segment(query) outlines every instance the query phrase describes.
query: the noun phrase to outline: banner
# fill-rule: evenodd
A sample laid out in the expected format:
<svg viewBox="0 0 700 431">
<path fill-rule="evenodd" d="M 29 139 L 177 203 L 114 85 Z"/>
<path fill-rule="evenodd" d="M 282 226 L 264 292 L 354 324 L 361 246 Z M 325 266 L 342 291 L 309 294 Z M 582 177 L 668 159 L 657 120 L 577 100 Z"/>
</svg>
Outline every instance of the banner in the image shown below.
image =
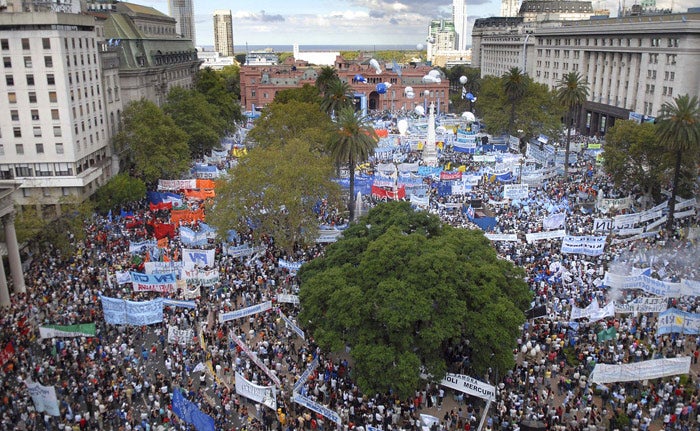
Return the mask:
<svg viewBox="0 0 700 431">
<path fill-rule="evenodd" d="M 327 418 L 333 422 L 337 424 L 341 424 L 341 419 L 339 415 L 334 411 L 320 404 L 313 401 L 313 400 L 298 393 L 293 393 L 293 402 L 297 403 Z"/>
<path fill-rule="evenodd" d="M 8 342 L 0 353 L 0 367 L 4 366 L 6 362 L 10 360 L 14 355 L 15 351 L 12 342 Z"/>
<path fill-rule="evenodd" d="M 681 212 L 674 213 L 674 219 L 679 219 L 691 216 L 694 216 L 696 211 L 695 210 L 693 207 L 692 209 L 691 209 Z"/>
<path fill-rule="evenodd" d="M 342 231 L 338 230 L 321 230 L 315 242 L 318 243 L 331 243 L 336 242 L 341 235 L 342 235 Z"/>
<path fill-rule="evenodd" d="M 233 320 L 245 317 L 251 315 L 256 314 L 270 310 L 272 307 L 271 301 L 267 301 L 265 302 L 248 307 L 225 313 L 221 313 L 219 316 L 219 320 L 222 324 L 227 321 Z"/>
<path fill-rule="evenodd" d="M 233 336 L 232 339 L 241 349 L 251 361 L 257 365 L 277 386 L 281 386 L 281 382 L 277 376 L 259 359 L 255 353 L 251 351 L 245 343 L 236 336 Z"/>
<path fill-rule="evenodd" d="M 163 298 L 159 298 L 149 301 L 137 302 L 101 296 L 104 317 L 106 323 L 120 325 L 133 325 L 140 326 L 163 322 Z"/>
<path fill-rule="evenodd" d="M 624 290 L 639 289 L 657 296 L 666 297 L 692 296 L 700 291 L 694 288 L 691 283 L 685 283 L 684 280 L 680 283 L 674 283 L 656 279 L 644 274 L 631 276 L 621 275 L 606 272 L 603 281 L 603 285 Z"/>
<path fill-rule="evenodd" d="M 200 200 L 213 199 L 215 196 L 215 191 L 212 189 L 193 189 L 189 190 L 185 190 L 184 193 L 185 198 L 190 199 Z"/>
<path fill-rule="evenodd" d="M 172 403 L 172 411 L 183 421 L 194 426 L 197 431 L 215 431 L 215 421 L 211 416 L 207 415 L 200 410 L 197 405 L 184 398 L 183 394 L 179 388 L 175 388 L 173 392 Z"/>
<path fill-rule="evenodd" d="M 131 283 L 131 279 L 130 272 L 128 271 L 116 271 L 115 274 L 116 281 L 118 285 L 122 285 L 124 284 Z"/>
<path fill-rule="evenodd" d="M 383 198 L 394 200 L 403 199 L 406 197 L 405 186 L 401 186 L 396 189 L 388 190 L 372 185 L 371 190 L 371 194 L 375 197 L 381 199 L 385 199 Z"/>
<path fill-rule="evenodd" d="M 525 317 L 529 320 L 547 316 L 547 308 L 545 305 L 541 305 L 532 308 L 525 311 Z"/>
<path fill-rule="evenodd" d="M 200 208 L 196 210 L 182 209 L 173 209 L 171 212 L 171 223 L 179 226 L 180 222 L 193 223 L 197 221 L 204 221 L 205 217 L 204 208 Z"/>
<path fill-rule="evenodd" d="M 615 315 L 615 305 L 612 301 L 602 308 L 600 308 L 597 298 L 595 299 L 585 308 L 579 308 L 575 306 L 572 306 L 570 318 L 569 320 L 571 321 L 583 318 L 587 318 L 591 323 Z"/>
<path fill-rule="evenodd" d="M 179 261 L 177 262 L 172 261 L 168 262 L 146 262 L 144 265 L 144 270 L 145 274 L 161 274 L 176 273 L 180 271 L 183 266 L 183 262 Z M 131 282 L 131 277 L 129 273 L 126 273 L 129 278 L 127 282 Z"/>
<path fill-rule="evenodd" d="M 294 273 L 298 271 L 301 267 L 304 262 L 293 262 L 285 260 L 280 258 L 278 262 L 279 268 L 283 268 L 288 270 L 292 273 Z"/>
<path fill-rule="evenodd" d="M 589 256 L 598 256 L 603 254 L 605 244 L 607 236 L 568 236 L 565 236 L 562 242 L 561 251 L 562 254 L 581 254 Z"/>
<path fill-rule="evenodd" d="M 157 242 L 154 240 L 144 240 L 146 241 L 134 242 L 130 241 L 129 246 L 129 253 L 134 254 L 140 254 L 146 251 L 157 247 Z"/>
<path fill-rule="evenodd" d="M 589 379 L 591 383 L 602 384 L 621 382 L 640 381 L 653 379 L 670 376 L 688 374 L 690 370 L 691 356 L 686 357 L 657 359 L 619 365 L 603 364 L 596 364 L 594 369 L 591 374 Z"/>
<path fill-rule="evenodd" d="M 496 388 L 493 386 L 468 376 L 459 374 L 447 373 L 444 379 L 441 381 L 441 385 L 467 394 L 491 401 L 495 400 Z"/>
<path fill-rule="evenodd" d="M 672 333 L 695 335 L 700 334 L 700 314 L 682 311 L 675 308 L 670 308 L 658 315 L 656 336 Z"/>
<path fill-rule="evenodd" d="M 497 241 L 516 242 L 520 242 L 519 238 L 518 238 L 517 234 L 497 234 L 485 233 L 484 236 L 488 239 L 492 241 Z"/>
<path fill-rule="evenodd" d="M 55 387 L 51 386 L 44 386 L 29 379 L 24 381 L 24 382 L 31 397 L 34 403 L 35 408 L 37 412 L 44 412 L 49 415 L 54 416 L 61 416 L 59 405 L 56 395 Z"/>
<path fill-rule="evenodd" d="M 566 213 L 559 213 L 553 214 L 548 216 L 544 218 L 542 224 L 544 230 L 550 230 L 557 229 L 565 227 Z"/>
<path fill-rule="evenodd" d="M 225 253 L 229 256 L 236 258 L 251 256 L 259 252 L 264 251 L 264 247 L 252 247 L 248 244 L 245 244 L 237 246 L 230 246 L 225 249 Z"/>
<path fill-rule="evenodd" d="M 454 172 L 441 171 L 443 172 L 440 172 L 440 177 L 439 177 L 441 181 L 448 181 L 461 180 L 462 176 L 462 172 L 458 171 Z"/>
<path fill-rule="evenodd" d="M 289 327 L 303 340 L 305 340 L 305 335 L 302 329 L 300 328 L 290 319 L 283 313 L 280 310 L 280 315 L 283 320 L 286 324 Z"/>
<path fill-rule="evenodd" d="M 130 274 L 132 284 L 134 292 L 154 291 L 152 292 L 170 293 L 175 291 L 176 276 L 175 273 L 157 274 L 144 274 L 132 271 Z"/>
<path fill-rule="evenodd" d="M 286 303 L 299 304 L 299 299 L 298 295 L 288 294 L 277 294 L 276 301 L 282 303 Z"/>
<path fill-rule="evenodd" d="M 604 329 L 597 333 L 597 341 L 598 343 L 602 343 L 609 340 L 616 340 L 617 336 L 617 332 L 614 326 L 609 327 L 611 328 Z"/>
<path fill-rule="evenodd" d="M 213 267 L 215 263 L 215 249 L 203 250 L 182 248 L 182 260 L 184 266 L 193 266 L 197 265 L 201 267 Z"/>
<path fill-rule="evenodd" d="M 160 179 L 158 185 L 158 190 L 172 190 L 172 191 L 193 189 L 197 188 L 196 179 L 174 180 L 164 180 Z"/>
<path fill-rule="evenodd" d="M 196 232 L 190 228 L 185 226 L 180 226 L 179 230 L 180 238 L 181 242 L 187 246 L 203 246 L 208 244 L 208 235 L 204 232 Z"/>
<path fill-rule="evenodd" d="M 609 232 L 612 230 L 613 224 L 612 219 L 608 218 L 595 218 L 593 224 L 593 231 L 596 232 Z"/>
<path fill-rule="evenodd" d="M 163 298 L 163 306 L 177 307 L 181 307 L 185 308 L 192 309 L 196 308 L 196 302 L 194 301 L 174 300 L 176 299 Z"/>
<path fill-rule="evenodd" d="M 318 357 L 315 357 L 309 365 L 304 371 L 298 380 L 294 383 L 293 388 L 293 393 L 298 392 L 300 388 L 304 385 L 314 371 L 319 365 Z"/>
<path fill-rule="evenodd" d="M 668 299 L 663 297 L 638 297 L 633 300 L 624 304 L 620 304 L 616 303 L 615 308 L 615 313 L 618 314 L 641 313 L 659 313 L 664 311 L 667 309 Z"/>
<path fill-rule="evenodd" d="M 96 328 L 95 323 L 84 323 L 86 324 L 64 325 L 44 325 L 39 328 L 40 335 L 40 339 L 66 337 L 94 337 L 96 334 Z"/>
<path fill-rule="evenodd" d="M 410 203 L 415 206 L 419 207 L 426 208 L 429 206 L 429 198 L 428 196 L 420 197 L 415 195 L 411 195 L 410 198 Z"/>
<path fill-rule="evenodd" d="M 565 230 L 558 230 L 554 231 L 548 231 L 532 233 L 525 234 L 526 239 L 527 243 L 531 243 L 542 240 L 549 239 L 562 238 L 566 236 Z"/>
<path fill-rule="evenodd" d="M 626 197 L 624 198 L 602 198 L 597 201 L 596 207 L 599 211 L 603 213 L 607 213 L 611 209 L 616 209 L 618 210 L 630 208 L 632 204 L 632 197 Z"/>
<path fill-rule="evenodd" d="M 192 345 L 194 342 L 194 333 L 193 329 L 186 329 L 180 330 L 177 326 L 169 325 L 167 339 L 168 343 L 175 344 L 181 344 Z"/>
<path fill-rule="evenodd" d="M 245 397 L 262 404 L 270 408 L 276 412 L 277 407 L 276 398 L 276 388 L 273 386 L 262 386 L 256 385 L 244 378 L 243 375 L 237 372 L 235 375 L 235 385 L 237 394 Z"/>
<path fill-rule="evenodd" d="M 180 278 L 187 281 L 188 283 L 200 286 L 208 287 L 213 286 L 220 280 L 219 269 L 206 270 L 198 268 L 183 268 L 180 273 Z"/>
<path fill-rule="evenodd" d="M 529 188 L 528 184 L 504 184 L 503 197 L 504 199 L 523 200 L 528 198 L 528 192 Z"/>
</svg>

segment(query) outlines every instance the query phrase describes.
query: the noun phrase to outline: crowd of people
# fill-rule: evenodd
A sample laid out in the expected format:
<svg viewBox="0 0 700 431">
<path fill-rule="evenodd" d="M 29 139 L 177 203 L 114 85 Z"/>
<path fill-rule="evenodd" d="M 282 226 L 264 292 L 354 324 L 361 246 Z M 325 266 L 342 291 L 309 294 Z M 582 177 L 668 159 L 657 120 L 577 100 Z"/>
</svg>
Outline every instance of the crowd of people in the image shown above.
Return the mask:
<svg viewBox="0 0 700 431">
<path fill-rule="evenodd" d="M 27 293 L 12 295 L 12 306 L 0 315 L 0 348 L 11 347 L 0 372 L 0 428 L 10 430 L 140 430 L 193 429 L 172 412 L 173 391 L 179 391 L 215 420 L 216 430 L 322 430 L 337 427 L 332 421 L 291 401 L 294 384 L 315 359 L 320 363 L 298 392 L 338 413 L 344 430 L 419 430 L 425 426 L 421 412 L 439 418 L 434 428 L 469 431 L 478 428 L 482 413 L 486 414 L 483 426 L 490 431 L 516 431 L 527 425 L 555 430 L 587 431 L 623 429 L 647 431 L 700 429 L 696 369 L 700 339 L 676 334 L 655 336 L 655 314 L 619 315 L 600 322 L 570 322 L 571 308 L 632 299 L 639 291 L 610 291 L 602 283 L 606 269 L 650 268 L 655 277 L 665 280 L 700 280 L 698 241 L 687 236 L 700 220 L 697 215 L 676 220 L 674 229 L 631 242 L 607 242 L 604 255 L 595 257 L 560 253 L 561 239 L 528 242 L 494 241 L 498 254 L 525 269 L 536 306 L 546 305 L 546 317 L 526 321 L 516 352 L 516 368 L 476 377 L 497 386 L 497 398 L 486 413 L 482 401 L 428 382 L 405 400 L 388 394 L 363 394 L 352 379 L 352 365 L 345 356 L 321 351 L 311 338 L 303 340 L 280 318 L 280 311 L 294 319 L 299 304 L 276 302 L 277 294 L 295 294 L 299 286 L 293 272 L 279 265 L 280 259 L 299 261 L 323 255 L 323 245 L 297 249 L 292 256 L 276 248 L 270 239 L 262 243 L 260 252 L 244 257 L 229 257 L 212 239 L 220 279 L 214 286 L 200 288 L 195 308 L 165 307 L 163 323 L 144 326 L 121 326 L 105 324 L 100 295 L 139 301 L 155 298 L 160 294 L 132 292 L 130 284 L 117 284 L 116 272 L 143 269 L 143 263 L 134 260 L 128 244 L 149 237 L 148 221 L 168 221 L 168 211 L 150 211 L 145 201 L 133 206 L 128 218 L 94 215 L 88 225 L 86 239 L 75 244 L 76 255 L 64 256 L 57 249 L 34 254 L 26 275 Z M 496 219 L 495 234 L 539 233 L 550 203 L 567 212 L 565 230 L 579 234 L 592 234 L 596 209 L 581 204 L 581 195 L 609 198 L 627 196 L 633 192 L 616 189 L 593 161 L 581 154 L 569 178 L 555 177 L 530 187 L 528 205 L 493 205 L 488 202 L 502 202 L 502 183 L 483 181 L 467 195 L 438 197 L 433 189 L 428 210 L 454 226 L 478 229 L 473 217 L 449 203 L 468 203 L 478 198 Z M 591 385 L 587 378 L 596 363 L 618 364 L 677 355 L 694 356 L 692 374 L 647 382 Z M 236 343 L 242 340 L 280 380 L 274 409 L 239 396 L 235 389 L 235 373 L 261 387 L 275 384 Z M 37 412 L 25 385 L 28 380 L 55 387 L 60 404 L 60 417 Z M 96 335 L 70 338 L 39 338 L 38 327 L 47 324 L 64 325 L 96 322 Z M 273 300 L 274 309 L 233 322 L 219 322 L 218 314 Z M 321 207 L 319 223 L 337 226 L 347 223 L 336 209 Z M 695 297 L 668 298 L 669 305 L 695 313 L 700 305 Z M 192 330 L 193 338 L 171 342 L 167 335 L 169 326 Z M 442 161 L 470 165 L 470 156 L 444 150 Z M 617 338 L 601 343 L 595 337 L 601 327 L 616 327 Z M 161 253 L 175 257 L 183 245 L 176 234 Z M 251 233 L 239 233 L 233 245 L 252 242 Z M 380 202 L 367 197 L 364 205 L 373 206 Z M 419 154 L 408 155 L 406 160 L 419 160 Z"/>
</svg>

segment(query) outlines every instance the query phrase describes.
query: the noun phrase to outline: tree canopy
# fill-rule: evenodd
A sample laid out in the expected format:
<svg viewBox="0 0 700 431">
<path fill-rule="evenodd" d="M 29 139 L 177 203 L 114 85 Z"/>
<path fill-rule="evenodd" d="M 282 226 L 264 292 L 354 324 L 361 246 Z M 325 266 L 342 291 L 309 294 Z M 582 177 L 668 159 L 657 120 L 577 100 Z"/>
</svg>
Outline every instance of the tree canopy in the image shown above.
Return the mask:
<svg viewBox="0 0 700 431">
<path fill-rule="evenodd" d="M 566 142 L 565 147 L 564 178 L 568 178 L 568 174 L 570 153 L 570 145 L 571 129 L 574 124 L 573 119 L 575 119 L 580 108 L 587 99 L 589 93 L 588 84 L 585 78 L 580 75 L 578 71 L 572 71 L 563 76 L 556 90 L 557 99 L 562 104 L 565 109 Z"/>
<path fill-rule="evenodd" d="M 278 91 L 275 95 L 274 100 L 275 103 L 287 103 L 294 101 L 307 103 L 320 105 L 322 99 L 321 98 L 319 88 L 310 84 L 306 83 L 300 88 L 292 88 Z"/>
<path fill-rule="evenodd" d="M 496 251 L 480 231 L 453 228 L 442 224 L 436 216 L 412 210 L 407 202 L 393 202 L 379 205 L 345 231 L 342 239 L 328 247 L 324 256 L 303 265 L 299 273 L 301 310 L 299 321 L 304 323 L 322 348 L 337 352 L 349 346 L 358 385 L 364 393 L 393 391 L 401 397 L 409 396 L 418 387 L 421 370 L 440 380 L 448 369 L 447 350 L 462 348 L 468 358 L 468 367 L 476 376 L 490 368 L 505 371 L 514 365 L 513 351 L 531 296 L 522 271 L 510 262 L 497 258 Z"/>
<path fill-rule="evenodd" d="M 312 245 L 318 236 L 319 223 L 315 208 L 321 200 L 326 199 L 336 204 L 339 194 L 339 186 L 331 180 L 333 166 L 329 157 L 318 152 L 310 141 L 299 138 L 291 138 L 282 145 L 255 146 L 230 172 L 230 177 L 219 184 L 213 210 L 208 213 L 207 221 L 221 232 L 226 232 L 232 229 L 241 232 L 247 232 L 253 227 L 258 238 L 264 235 L 271 236 L 280 248 L 291 251 L 295 245 Z"/>
<path fill-rule="evenodd" d="M 142 199 L 146 196 L 146 185 L 141 179 L 132 177 L 125 173 L 120 173 L 112 178 L 105 184 L 98 189 L 93 198 L 97 209 L 105 213 L 112 209 L 118 208 L 128 203 L 138 201 Z"/>
<path fill-rule="evenodd" d="M 192 158 L 197 158 L 209 153 L 214 149 L 219 148 L 220 141 L 227 129 L 227 124 L 219 115 L 219 111 L 217 107 L 209 103 L 204 95 L 195 90 L 188 90 L 181 87 L 173 87 L 170 91 L 163 109 L 175 122 L 182 129 L 188 134 L 188 144 Z"/>
<path fill-rule="evenodd" d="M 122 128 L 114 138 L 115 146 L 121 157 L 127 164 L 127 168 L 146 183 L 152 183 L 161 178 L 176 178 L 188 169 L 191 161 L 187 133 L 177 126 L 174 121 L 152 102 L 143 99 L 131 103 L 125 108 L 122 118 Z"/>
<path fill-rule="evenodd" d="M 195 89 L 204 95 L 209 103 L 217 107 L 219 111 L 220 118 L 226 124 L 225 131 L 230 134 L 236 130 L 236 123 L 240 123 L 244 120 L 240 105 L 238 101 L 240 94 L 235 93 L 236 89 L 231 80 L 231 73 L 222 73 L 215 71 L 210 68 L 199 69 L 195 83 Z"/>
</svg>

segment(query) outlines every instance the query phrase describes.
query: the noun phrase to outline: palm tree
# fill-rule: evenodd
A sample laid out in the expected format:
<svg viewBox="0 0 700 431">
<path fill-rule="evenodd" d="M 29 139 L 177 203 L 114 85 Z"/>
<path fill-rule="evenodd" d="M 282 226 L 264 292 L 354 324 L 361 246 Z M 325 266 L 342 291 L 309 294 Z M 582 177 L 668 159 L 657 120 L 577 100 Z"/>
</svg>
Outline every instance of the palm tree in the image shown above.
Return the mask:
<svg viewBox="0 0 700 431">
<path fill-rule="evenodd" d="M 564 178 L 568 177 L 570 150 L 571 124 L 573 119 L 581 106 L 587 99 L 589 92 L 587 80 L 577 72 L 573 71 L 564 75 L 559 83 L 557 90 L 557 97 L 559 101 L 567 110 L 565 116 L 565 121 L 567 129 L 565 155 Z"/>
<path fill-rule="evenodd" d="M 328 86 L 331 82 L 339 79 L 336 69 L 332 66 L 323 66 L 320 70 L 320 72 L 316 79 L 315 84 L 319 90 L 321 94 L 325 93 Z"/>
<path fill-rule="evenodd" d="M 335 118 L 336 132 L 330 144 L 329 149 L 334 160 L 338 163 L 347 163 L 349 170 L 349 189 L 350 195 L 348 207 L 350 216 L 350 222 L 354 221 L 355 199 L 354 191 L 355 169 L 356 165 L 366 161 L 373 152 L 377 145 L 379 139 L 373 127 L 368 123 L 367 118 L 363 116 L 358 112 L 356 113 L 352 107 L 348 106 L 340 110 Z"/>
<path fill-rule="evenodd" d="M 513 67 L 501 77 L 504 90 L 506 96 L 511 105 L 511 109 L 509 123 L 509 133 L 515 135 L 514 127 L 516 106 L 524 96 L 527 88 L 527 78 L 523 71 L 517 67 Z"/>
<path fill-rule="evenodd" d="M 667 225 L 667 230 L 671 232 L 673 225 L 676 199 L 683 155 L 693 152 L 697 153 L 700 146 L 700 104 L 696 95 L 691 98 L 688 94 L 675 97 L 674 102 L 666 102 L 662 105 L 658 119 L 657 133 L 659 140 L 671 153 L 675 153 L 675 166 Z"/>
<path fill-rule="evenodd" d="M 322 102 L 321 103 L 321 108 L 330 115 L 338 112 L 344 108 L 352 106 L 353 96 L 352 89 L 348 83 L 344 82 L 339 79 L 336 79 L 329 82 L 324 93 Z"/>
</svg>

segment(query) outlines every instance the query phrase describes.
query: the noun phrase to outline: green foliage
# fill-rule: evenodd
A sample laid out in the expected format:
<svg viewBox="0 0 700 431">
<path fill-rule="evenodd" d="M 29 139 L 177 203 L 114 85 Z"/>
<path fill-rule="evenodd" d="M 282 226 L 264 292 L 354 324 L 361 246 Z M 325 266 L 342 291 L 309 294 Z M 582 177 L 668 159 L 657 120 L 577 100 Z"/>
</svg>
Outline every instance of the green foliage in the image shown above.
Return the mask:
<svg viewBox="0 0 700 431">
<path fill-rule="evenodd" d="M 341 51 L 340 54 L 345 60 L 358 60 L 362 55 L 365 58 L 374 58 L 379 61 L 390 62 L 395 61 L 398 63 L 406 63 L 411 61 L 415 58 L 419 58 L 425 54 L 425 50 L 382 50 L 371 52 L 357 51 Z"/>
<path fill-rule="evenodd" d="M 302 139 L 310 143 L 313 148 L 320 150 L 325 149 L 332 133 L 333 125 L 329 117 L 319 109 L 320 105 L 291 100 L 286 103 L 273 102 L 265 107 L 260 117 L 256 120 L 255 125 L 247 135 L 248 142 L 263 147 L 272 146 L 283 147 L 285 142 L 294 138 Z M 308 86 L 316 91 L 314 86 Z"/>
<path fill-rule="evenodd" d="M 565 123 L 566 129 L 566 137 L 564 171 L 564 177 L 568 178 L 569 161 L 570 153 L 570 141 L 572 122 L 580 108 L 586 102 L 589 92 L 587 80 L 576 71 L 572 71 L 564 75 L 561 80 L 556 91 L 558 101 L 562 104 L 566 111 L 566 119 Z"/>
<path fill-rule="evenodd" d="M 239 64 L 244 65 L 246 61 L 246 54 L 244 53 L 240 53 L 242 54 L 236 54 L 234 58 Z"/>
<path fill-rule="evenodd" d="M 244 120 L 240 105 L 238 101 L 240 97 L 240 89 L 235 94 L 235 88 L 231 82 L 231 77 L 232 73 L 228 71 L 224 73 L 214 71 L 210 68 L 205 68 L 199 70 L 195 84 L 195 89 L 204 95 L 209 103 L 219 108 L 219 118 L 225 122 L 225 133 L 233 133 L 236 129 L 236 123 L 240 123 Z"/>
<path fill-rule="evenodd" d="M 132 171 L 134 176 L 141 178 L 145 183 L 152 183 L 161 178 L 167 179 L 176 178 L 188 169 L 191 161 L 189 156 L 188 135 L 176 125 L 174 121 L 152 102 L 143 99 L 132 103 L 125 108 L 122 119 L 123 125 L 121 130 L 114 138 L 114 143 L 121 157 Z"/>
<path fill-rule="evenodd" d="M 230 172 L 230 178 L 220 183 L 212 210 L 208 212 L 207 221 L 222 233 L 232 229 L 246 233 L 250 228 L 249 222 L 257 228 L 253 231 L 257 236 L 268 235 L 272 237 L 278 247 L 291 251 L 295 245 L 312 245 L 318 236 L 318 219 L 313 207 L 321 200 L 326 198 L 332 203 L 338 202 L 339 186 L 331 180 L 332 164 L 330 159 L 316 151 L 312 142 L 298 138 L 292 138 L 279 145 L 255 146 Z"/>
<path fill-rule="evenodd" d="M 240 67 L 237 65 L 230 65 L 222 68 L 218 73 L 222 75 L 226 83 L 226 89 L 231 92 L 235 100 L 240 100 Z"/>
<path fill-rule="evenodd" d="M 37 237 L 44 229 L 47 223 L 37 211 L 35 206 L 26 205 L 21 211 L 16 209 L 15 225 L 17 241 L 21 244 L 33 239 Z"/>
<path fill-rule="evenodd" d="M 390 388 L 401 397 L 409 396 L 418 386 L 421 365 L 437 380 L 443 378 L 448 366 L 443 355 L 446 349 L 468 340 L 471 351 L 471 364 L 474 373 L 482 373 L 490 367 L 503 371 L 514 366 L 513 350 L 524 316 L 523 311 L 529 307 L 531 296 L 522 270 L 497 257 L 495 250 L 481 232 L 442 225 L 436 216 L 412 210 L 407 202 L 393 202 L 376 206 L 364 217 L 345 231 L 342 239 L 327 248 L 325 256 L 306 263 L 299 272 L 301 283 L 300 297 L 302 309 L 298 320 L 307 323 L 315 339 L 322 348 L 337 352 L 349 345 L 358 384 L 364 393 L 383 392 Z"/>
<path fill-rule="evenodd" d="M 334 67 L 330 66 L 323 66 L 320 70 L 315 82 L 315 86 L 319 89 L 320 93 L 324 93 L 328 87 L 328 85 L 332 82 L 339 80 L 338 76 L 337 71 Z"/>
<path fill-rule="evenodd" d="M 557 101 L 555 92 L 549 90 L 546 85 L 536 83 L 526 76 L 524 79 L 526 83 L 525 93 L 515 104 L 515 114 L 512 129 L 516 131 L 514 135 L 527 140 L 541 133 L 551 136 L 558 136 L 561 129 L 561 119 L 563 112 L 561 104 Z M 486 124 L 488 132 L 496 135 L 508 132 L 511 128 L 510 124 L 512 103 L 506 95 L 502 78 L 487 76 L 481 82 L 477 105 L 479 113 Z"/>
<path fill-rule="evenodd" d="M 108 182 L 98 189 L 93 198 L 96 208 L 101 212 L 106 213 L 111 209 L 115 209 L 123 206 L 128 203 L 137 201 L 143 199 L 146 195 L 146 185 L 141 179 L 132 177 L 125 173 L 120 173 L 109 180 Z"/>
<path fill-rule="evenodd" d="M 474 108 L 474 103 L 462 98 L 462 88 L 478 97 L 481 84 L 480 69 L 470 67 L 463 65 L 458 65 L 450 68 L 441 68 L 450 82 L 450 111 L 456 113 L 461 113 L 467 111 L 473 112 Z M 467 82 L 464 86 L 460 82 L 461 75 L 467 77 Z"/>
<path fill-rule="evenodd" d="M 275 94 L 274 103 L 288 103 L 292 101 L 314 104 L 320 106 L 321 98 L 319 90 L 316 86 L 306 83 L 300 88 L 287 89 L 279 91 Z"/>
<path fill-rule="evenodd" d="M 163 109 L 188 136 L 188 144 L 192 158 L 199 158 L 206 154 L 210 154 L 212 150 L 218 148 L 221 138 L 225 135 L 227 128 L 226 122 L 221 118 L 217 107 L 209 103 L 204 95 L 195 90 L 188 90 L 181 87 L 173 87 L 170 91 Z"/>
<path fill-rule="evenodd" d="M 620 120 L 606 133 L 606 142 L 604 148 L 604 159 L 603 166 L 617 187 L 629 190 L 636 186 L 641 186 L 647 195 L 651 196 L 655 202 L 661 199 L 661 185 L 664 181 L 666 172 L 672 164 L 669 158 L 664 156 L 665 148 L 658 140 L 656 134 L 656 126 L 651 123 L 638 124 L 633 121 L 624 121 Z"/>
<path fill-rule="evenodd" d="M 321 104 L 321 109 L 325 112 L 330 115 L 336 114 L 345 108 L 352 107 L 353 99 L 353 91 L 351 87 L 348 83 L 344 82 L 339 79 L 335 79 L 330 81 L 327 83 Z"/>
</svg>

